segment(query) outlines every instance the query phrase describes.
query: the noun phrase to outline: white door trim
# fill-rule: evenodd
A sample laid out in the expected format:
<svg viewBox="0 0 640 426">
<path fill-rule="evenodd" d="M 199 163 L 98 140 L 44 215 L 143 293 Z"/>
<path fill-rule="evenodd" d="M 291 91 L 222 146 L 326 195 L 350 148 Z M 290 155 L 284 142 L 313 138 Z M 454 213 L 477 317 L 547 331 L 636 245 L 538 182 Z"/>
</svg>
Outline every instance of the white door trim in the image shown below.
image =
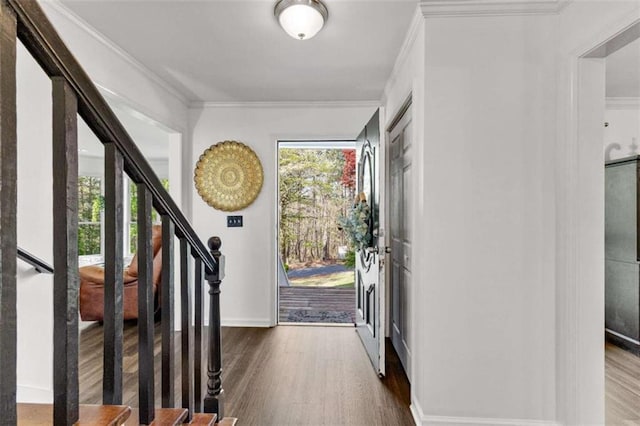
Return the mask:
<svg viewBox="0 0 640 426">
<path fill-rule="evenodd" d="M 604 109 L 604 95 L 601 106 L 590 104 L 584 88 L 604 75 L 604 66 L 588 56 L 599 47 L 615 38 L 640 21 L 638 15 L 628 14 L 617 21 L 608 23 L 592 35 L 582 47 L 560 53 L 558 86 L 559 90 L 556 178 L 557 186 L 556 201 L 557 205 L 556 320 L 556 384 L 557 420 L 564 424 L 604 424 L 604 273 L 604 158 L 602 140 L 598 135 L 588 135 L 588 122 L 581 119 L 597 109 Z"/>
</svg>

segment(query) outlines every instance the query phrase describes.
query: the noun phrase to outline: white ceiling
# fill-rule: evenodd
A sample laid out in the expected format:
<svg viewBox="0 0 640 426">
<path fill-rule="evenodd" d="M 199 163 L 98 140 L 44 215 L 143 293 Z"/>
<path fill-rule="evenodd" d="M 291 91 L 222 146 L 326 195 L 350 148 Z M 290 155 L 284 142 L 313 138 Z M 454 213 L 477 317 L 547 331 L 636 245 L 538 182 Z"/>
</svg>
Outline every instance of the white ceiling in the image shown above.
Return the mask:
<svg viewBox="0 0 640 426">
<path fill-rule="evenodd" d="M 606 97 L 640 97 L 640 38 L 606 57 Z"/>
<path fill-rule="evenodd" d="M 379 100 L 415 11 L 417 0 L 324 0 L 329 12 L 329 19 L 324 29 L 313 39 L 301 41 L 289 37 L 279 26 L 273 14 L 274 0 L 128 0 L 60 0 L 65 7 L 150 69 L 193 102 L 362 101 Z"/>
</svg>

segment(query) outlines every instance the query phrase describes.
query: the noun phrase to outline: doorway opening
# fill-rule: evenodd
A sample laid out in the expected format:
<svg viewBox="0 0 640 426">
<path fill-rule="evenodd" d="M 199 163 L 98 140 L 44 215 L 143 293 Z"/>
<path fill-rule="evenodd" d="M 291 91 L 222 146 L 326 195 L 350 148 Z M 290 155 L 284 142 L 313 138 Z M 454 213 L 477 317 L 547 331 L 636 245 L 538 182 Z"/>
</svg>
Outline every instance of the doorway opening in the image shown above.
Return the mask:
<svg viewBox="0 0 640 426">
<path fill-rule="evenodd" d="M 355 321 L 355 277 L 354 272 L 355 254 L 341 225 L 355 196 L 355 141 L 278 141 L 278 323 L 343 324 L 352 325 Z"/>
<path fill-rule="evenodd" d="M 640 37 L 628 31 L 617 37 L 621 41 L 598 56 L 604 61 L 605 73 L 604 144 L 605 166 L 605 396 L 605 424 L 623 424 L 637 422 L 640 418 L 640 379 L 637 374 L 640 368 L 640 239 L 638 183 L 640 158 Z"/>
</svg>

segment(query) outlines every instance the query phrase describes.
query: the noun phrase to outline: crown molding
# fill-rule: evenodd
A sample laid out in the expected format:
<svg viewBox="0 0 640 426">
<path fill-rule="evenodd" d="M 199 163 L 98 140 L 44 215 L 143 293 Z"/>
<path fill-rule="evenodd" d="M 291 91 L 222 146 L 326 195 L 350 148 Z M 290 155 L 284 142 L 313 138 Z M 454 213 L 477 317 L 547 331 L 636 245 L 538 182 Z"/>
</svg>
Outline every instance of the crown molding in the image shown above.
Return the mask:
<svg viewBox="0 0 640 426">
<path fill-rule="evenodd" d="M 83 19 L 76 14 L 58 0 L 45 0 L 44 3 L 66 18 L 91 37 L 106 47 L 123 60 L 155 83 L 187 107 L 190 101 L 185 95 L 161 77 L 151 69 L 139 61 L 106 36 L 98 31 Z"/>
<path fill-rule="evenodd" d="M 606 109 L 617 110 L 640 110 L 640 97 L 606 97 Z"/>
<path fill-rule="evenodd" d="M 412 19 L 408 30 L 406 34 L 397 56 L 392 70 L 387 80 L 383 93 L 383 98 L 385 99 L 395 83 L 411 51 L 412 46 L 416 40 L 421 25 L 424 21 L 424 17 L 420 7 L 417 7 Z"/>
<path fill-rule="evenodd" d="M 529 15 L 540 15 L 557 14 L 569 4 L 572 0 L 421 0 L 419 4 L 420 9 L 424 17 L 446 17 L 469 16 L 506 16 Z"/>
<path fill-rule="evenodd" d="M 380 101 L 377 100 L 373 101 L 284 101 L 266 102 L 258 101 L 236 102 L 212 102 L 208 101 L 198 102 L 190 102 L 189 109 L 223 108 L 265 108 L 269 109 L 286 108 L 377 108 L 381 106 Z"/>
<path fill-rule="evenodd" d="M 185 128 L 179 123 L 175 122 L 169 118 L 163 120 L 155 115 L 148 107 L 137 102 L 122 94 L 115 92 L 99 82 L 93 82 L 112 108 L 117 108 L 125 112 L 129 115 L 151 126 L 156 127 L 168 133 L 185 133 Z"/>
</svg>

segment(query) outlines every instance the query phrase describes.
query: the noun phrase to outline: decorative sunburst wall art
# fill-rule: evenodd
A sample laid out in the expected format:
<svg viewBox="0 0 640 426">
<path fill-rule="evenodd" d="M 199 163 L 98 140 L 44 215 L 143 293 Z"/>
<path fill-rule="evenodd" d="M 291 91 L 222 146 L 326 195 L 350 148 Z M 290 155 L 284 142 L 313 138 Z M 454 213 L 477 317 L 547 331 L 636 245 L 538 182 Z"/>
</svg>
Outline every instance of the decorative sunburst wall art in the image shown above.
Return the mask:
<svg viewBox="0 0 640 426">
<path fill-rule="evenodd" d="M 206 203 L 216 209 L 224 211 L 237 211 L 249 206 L 257 197 L 261 190 L 263 182 L 263 171 L 261 163 L 255 152 L 245 144 L 235 141 L 223 141 L 211 146 L 203 152 L 196 165 L 194 173 L 195 186 L 199 194 Z"/>
</svg>

